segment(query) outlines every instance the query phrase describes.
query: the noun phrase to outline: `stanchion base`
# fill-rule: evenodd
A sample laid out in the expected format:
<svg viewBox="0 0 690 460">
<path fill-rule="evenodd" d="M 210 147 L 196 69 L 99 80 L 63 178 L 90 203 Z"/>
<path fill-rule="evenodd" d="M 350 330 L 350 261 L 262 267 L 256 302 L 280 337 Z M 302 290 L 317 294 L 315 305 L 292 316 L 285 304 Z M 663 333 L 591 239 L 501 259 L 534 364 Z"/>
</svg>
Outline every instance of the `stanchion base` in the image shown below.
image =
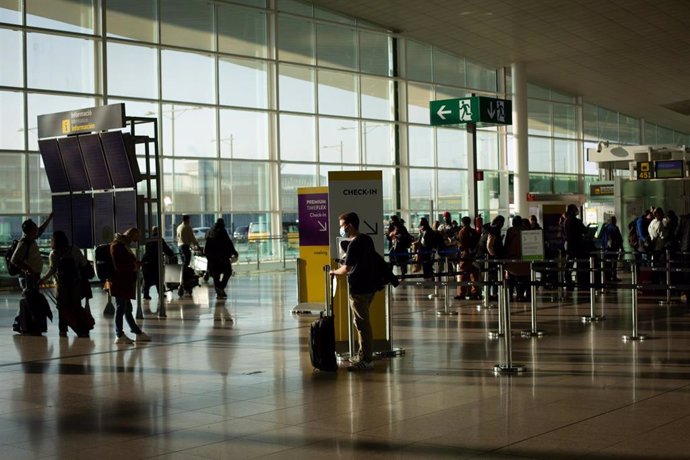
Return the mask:
<svg viewBox="0 0 690 460">
<path fill-rule="evenodd" d="M 645 335 L 641 334 L 636 336 L 630 335 L 623 335 L 621 339 L 625 342 L 632 341 L 643 341 L 648 337 Z"/>
<path fill-rule="evenodd" d="M 115 313 L 115 309 L 113 304 L 112 304 L 109 300 L 105 307 L 103 312 L 103 316 L 114 316 Z"/>
<path fill-rule="evenodd" d="M 528 330 L 523 330 L 521 333 L 521 337 L 526 338 L 530 338 L 535 337 L 540 338 L 544 336 L 545 332 L 541 330 L 534 331 Z"/>
<path fill-rule="evenodd" d="M 437 316 L 456 316 L 458 315 L 458 311 L 456 310 L 444 311 L 446 310 L 439 310 L 436 312 Z"/>
<path fill-rule="evenodd" d="M 497 364 L 493 368 L 493 372 L 497 374 L 515 374 L 520 373 L 525 371 L 525 367 L 521 365 L 515 365 L 509 366 Z"/>
<path fill-rule="evenodd" d="M 598 315 L 592 316 L 586 315 L 588 316 L 582 316 L 581 319 L 583 323 L 596 322 L 601 321 L 606 319 L 607 318 L 603 315 L 599 316 Z"/>
<path fill-rule="evenodd" d="M 482 304 L 477 304 L 476 307 L 477 311 L 481 311 L 483 309 L 493 309 L 497 307 L 497 305 L 495 304 L 490 303 L 486 305 Z"/>
<path fill-rule="evenodd" d="M 291 314 L 296 315 L 319 315 L 320 311 L 324 311 L 322 310 L 317 310 L 305 309 L 297 307 L 296 307 L 291 310 Z"/>
<path fill-rule="evenodd" d="M 388 358 L 401 356 L 405 355 L 405 349 L 401 347 L 395 347 L 390 350 L 386 351 L 376 352 L 372 353 L 376 356 L 382 358 Z"/>
<path fill-rule="evenodd" d="M 488 334 L 488 338 L 492 339 L 496 339 L 504 337 L 505 334 L 497 331 L 489 331 Z"/>
<path fill-rule="evenodd" d="M 657 303 L 661 306 L 673 306 L 678 304 L 679 303 L 673 300 L 665 301 L 667 300 L 661 300 Z"/>
<path fill-rule="evenodd" d="M 428 299 L 432 299 L 440 297 L 440 295 L 438 294 L 429 294 L 428 297 Z"/>
</svg>

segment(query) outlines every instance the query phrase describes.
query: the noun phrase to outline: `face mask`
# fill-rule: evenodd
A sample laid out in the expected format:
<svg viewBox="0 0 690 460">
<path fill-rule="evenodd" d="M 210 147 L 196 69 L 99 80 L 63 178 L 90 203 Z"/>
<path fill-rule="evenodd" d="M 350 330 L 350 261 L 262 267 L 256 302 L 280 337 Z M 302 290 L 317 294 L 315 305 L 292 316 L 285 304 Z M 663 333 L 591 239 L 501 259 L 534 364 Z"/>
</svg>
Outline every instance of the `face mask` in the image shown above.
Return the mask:
<svg viewBox="0 0 690 460">
<path fill-rule="evenodd" d="M 348 231 L 347 231 L 345 226 L 341 226 L 339 232 L 341 237 L 345 238 L 348 237 Z"/>
</svg>

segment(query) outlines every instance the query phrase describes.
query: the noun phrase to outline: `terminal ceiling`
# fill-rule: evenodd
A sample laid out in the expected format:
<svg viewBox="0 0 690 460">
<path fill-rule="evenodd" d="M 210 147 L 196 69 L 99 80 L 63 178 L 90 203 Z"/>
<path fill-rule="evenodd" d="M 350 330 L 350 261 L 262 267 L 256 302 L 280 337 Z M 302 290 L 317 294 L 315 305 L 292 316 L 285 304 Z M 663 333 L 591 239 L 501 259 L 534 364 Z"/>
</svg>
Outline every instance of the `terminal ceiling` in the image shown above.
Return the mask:
<svg viewBox="0 0 690 460">
<path fill-rule="evenodd" d="M 314 4 L 377 24 L 404 36 L 442 48 L 476 63 L 496 68 L 508 67 L 515 62 L 524 62 L 529 81 L 564 93 L 582 96 L 585 101 L 690 134 L 690 1 L 682 0 L 360 0 L 313 0 Z"/>
</svg>

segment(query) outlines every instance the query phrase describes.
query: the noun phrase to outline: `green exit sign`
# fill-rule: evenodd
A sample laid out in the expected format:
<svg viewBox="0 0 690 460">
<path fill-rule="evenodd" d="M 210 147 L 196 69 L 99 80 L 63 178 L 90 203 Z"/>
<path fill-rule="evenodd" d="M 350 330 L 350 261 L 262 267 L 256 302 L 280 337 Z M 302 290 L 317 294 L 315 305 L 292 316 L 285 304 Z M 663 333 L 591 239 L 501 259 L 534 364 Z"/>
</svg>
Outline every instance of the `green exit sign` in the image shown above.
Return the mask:
<svg viewBox="0 0 690 460">
<path fill-rule="evenodd" d="M 434 101 L 430 101 L 430 124 L 433 126 L 453 124 L 474 123 L 505 125 L 512 125 L 512 102 L 509 100 L 480 96 L 469 97 Z"/>
</svg>

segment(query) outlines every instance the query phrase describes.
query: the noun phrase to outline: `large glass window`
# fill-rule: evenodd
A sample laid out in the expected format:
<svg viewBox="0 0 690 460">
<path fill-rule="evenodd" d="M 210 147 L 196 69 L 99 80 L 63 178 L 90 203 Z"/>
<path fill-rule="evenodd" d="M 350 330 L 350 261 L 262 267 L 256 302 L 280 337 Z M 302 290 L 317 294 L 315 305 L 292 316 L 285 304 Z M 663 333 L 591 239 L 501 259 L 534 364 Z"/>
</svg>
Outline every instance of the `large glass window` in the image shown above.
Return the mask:
<svg viewBox="0 0 690 460">
<path fill-rule="evenodd" d="M 265 58 L 269 57 L 267 18 L 266 12 L 233 5 L 218 4 L 218 33 L 219 51 L 227 53 L 238 54 L 255 57 Z"/>
<path fill-rule="evenodd" d="M 553 167 L 551 151 L 551 140 L 542 138 L 530 137 L 528 142 L 529 148 L 529 172 L 553 172 Z"/>
<path fill-rule="evenodd" d="M 221 161 L 221 211 L 248 212 L 265 211 L 270 210 L 272 183 L 270 176 L 269 164 L 264 162 L 236 161 Z"/>
<path fill-rule="evenodd" d="M 341 72 L 336 72 L 321 70 L 318 73 L 318 97 L 319 113 L 324 114 L 347 116 L 356 117 L 358 113 L 357 77 L 353 74 Z"/>
<path fill-rule="evenodd" d="M 361 114 L 363 118 L 369 118 L 387 120 L 394 120 L 393 81 L 388 79 L 382 78 L 362 76 L 360 81 L 361 101 Z"/>
<path fill-rule="evenodd" d="M 432 82 L 432 73 L 431 46 L 410 40 L 407 40 L 407 79 L 428 82 Z"/>
<path fill-rule="evenodd" d="M 0 0 L 0 22 L 3 22 L 13 24 L 19 24 L 22 22 L 21 7 L 21 0 Z"/>
<path fill-rule="evenodd" d="M 32 154 L 28 156 L 29 180 L 28 188 L 29 192 L 30 205 L 29 213 L 34 214 L 46 214 L 52 211 L 51 191 L 49 185 L 42 160 L 40 155 Z"/>
<path fill-rule="evenodd" d="M 106 16 L 107 24 L 107 33 L 109 37 L 113 37 L 136 40 L 147 42 L 158 42 L 157 0 L 118 0 L 115 2 L 106 2 L 107 10 Z"/>
<path fill-rule="evenodd" d="M 315 81 L 314 70 L 308 67 L 279 64 L 279 108 L 284 111 L 292 111 L 313 113 L 315 110 Z"/>
<path fill-rule="evenodd" d="M 437 194 L 437 209 L 441 209 L 451 211 L 456 211 L 467 208 L 465 201 L 466 195 L 466 189 L 462 188 L 465 184 L 461 180 L 461 172 L 458 170 L 439 170 L 437 174 L 438 179 Z"/>
<path fill-rule="evenodd" d="M 25 183 L 24 185 L 25 170 L 24 155 L 20 154 L 0 154 L 0 196 L 2 196 L 2 200 L 0 200 L 0 214 L 7 213 L 22 213 L 27 211 L 24 208 L 24 197 Z"/>
<path fill-rule="evenodd" d="M 216 186 L 218 174 L 218 162 L 214 160 L 192 159 L 167 159 L 163 161 L 164 179 L 164 187 L 172 195 L 171 199 L 170 210 L 182 213 L 200 213 L 218 209 L 218 204 L 216 196 Z"/>
<path fill-rule="evenodd" d="M 467 86 L 470 88 L 494 92 L 497 88 L 497 79 L 496 70 L 487 68 L 468 61 L 466 62 L 467 82 Z"/>
<path fill-rule="evenodd" d="M 530 135 L 536 135 L 549 136 L 552 134 L 551 127 L 551 108 L 552 104 L 546 101 L 532 99 L 528 99 L 528 131 Z"/>
<path fill-rule="evenodd" d="M 314 26 L 312 21 L 280 15 L 278 19 L 278 38 L 277 42 L 279 51 L 278 58 L 282 61 L 288 61 L 307 64 L 315 64 L 315 39 Z"/>
<path fill-rule="evenodd" d="M 467 168 L 467 140 L 465 130 L 454 128 L 436 128 L 436 143 L 438 162 L 438 166 L 444 168 Z"/>
<path fill-rule="evenodd" d="M 318 66 L 331 67 L 349 70 L 357 70 L 357 35 L 352 28 L 337 26 L 329 24 L 317 24 L 317 50 Z"/>
<path fill-rule="evenodd" d="M 166 44 L 206 50 L 215 50 L 213 3 L 206 0 L 165 0 L 160 3 L 161 25 L 161 43 Z M 193 66 L 187 69 L 194 69 Z"/>
<path fill-rule="evenodd" d="M 435 191 L 435 185 L 434 170 L 430 169 L 417 169 L 413 168 L 409 170 L 410 198 L 410 210 L 428 210 L 430 206 L 430 201 L 433 199 Z"/>
<path fill-rule="evenodd" d="M 26 0 L 27 26 L 55 29 L 65 31 L 90 34 L 94 31 L 94 23 L 93 0 L 52 0 L 48 1 L 40 0 Z"/>
<path fill-rule="evenodd" d="M 25 137 L 24 120 L 24 103 L 23 94 L 19 92 L 14 92 L 0 91 L 0 149 L 15 150 L 23 150 L 25 145 L 24 141 Z"/>
<path fill-rule="evenodd" d="M 158 54 L 155 48 L 116 43 L 108 43 L 107 52 L 108 94 L 115 95 L 156 99 L 158 96 Z"/>
<path fill-rule="evenodd" d="M 215 103 L 215 71 L 214 58 L 208 55 L 168 50 L 162 50 L 162 93 L 164 99 L 192 102 Z"/>
<path fill-rule="evenodd" d="M 578 154 L 577 142 L 560 140 L 556 139 L 554 142 L 554 172 L 559 173 L 578 173 L 578 165 L 579 161 Z"/>
<path fill-rule="evenodd" d="M 219 79 L 220 93 L 219 97 L 221 105 L 227 105 L 257 108 L 268 108 L 268 100 L 269 64 L 264 61 L 250 59 L 223 57 L 219 59 Z"/>
<path fill-rule="evenodd" d="M 282 212 L 292 212 L 298 210 L 297 199 L 297 189 L 301 187 L 311 187 L 317 185 L 317 166 L 314 164 L 303 164 L 281 163 L 280 168 L 281 195 L 280 202 Z"/>
<path fill-rule="evenodd" d="M 315 135 L 315 118 L 311 116 L 280 115 L 280 156 L 282 160 L 293 161 L 316 161 Z"/>
<path fill-rule="evenodd" d="M 499 169 L 499 160 L 498 137 L 496 131 L 477 130 L 477 168 L 481 170 L 495 170 Z"/>
<path fill-rule="evenodd" d="M 93 93 L 95 89 L 95 44 L 93 40 L 35 33 L 27 33 L 27 66 L 28 86 L 32 88 L 62 91 Z"/>
<path fill-rule="evenodd" d="M 8 29 L 0 29 L 0 86 L 23 86 L 22 44 L 22 32 Z M 2 17 L 0 14 L 0 21 Z"/>
<path fill-rule="evenodd" d="M 163 154 L 167 156 L 186 157 L 215 157 L 217 153 L 216 124 L 216 110 L 212 108 L 175 104 L 163 104 L 161 116 L 163 132 Z"/>
<path fill-rule="evenodd" d="M 464 59 L 458 57 L 440 50 L 437 48 L 433 48 L 433 74 L 434 82 L 439 83 L 457 86 L 464 86 L 465 84 Z"/>
<path fill-rule="evenodd" d="M 359 36 L 360 68 L 361 72 L 387 76 L 392 76 L 393 72 L 391 54 L 391 40 L 387 35 L 365 31 L 361 31 Z"/>
<path fill-rule="evenodd" d="M 433 133 L 433 128 L 420 126 L 409 126 L 408 131 L 409 157 L 409 164 L 413 166 L 434 166 Z"/>
<path fill-rule="evenodd" d="M 576 107 L 572 105 L 558 104 L 552 104 L 553 115 L 554 135 L 555 137 L 576 138 L 578 133 Z"/>
<path fill-rule="evenodd" d="M 619 128 L 620 142 L 634 145 L 640 143 L 640 124 L 639 119 L 619 114 Z"/>
<path fill-rule="evenodd" d="M 408 121 L 412 123 L 429 124 L 429 101 L 434 100 L 433 93 L 433 88 L 431 85 L 412 83 L 408 83 L 408 89 L 407 93 L 408 101 Z"/>
<path fill-rule="evenodd" d="M 319 161 L 330 163 L 359 163 L 358 145 L 359 123 L 354 120 L 324 118 L 319 119 Z"/>
<path fill-rule="evenodd" d="M 265 112 L 260 112 L 220 109 L 220 146 L 221 158 L 269 159 L 269 132 L 269 114 Z"/>
<path fill-rule="evenodd" d="M 395 142 L 395 125 L 386 123 L 366 122 L 362 122 L 362 129 L 363 163 L 369 165 L 389 165 L 394 164 L 395 156 L 394 144 Z"/>
</svg>

